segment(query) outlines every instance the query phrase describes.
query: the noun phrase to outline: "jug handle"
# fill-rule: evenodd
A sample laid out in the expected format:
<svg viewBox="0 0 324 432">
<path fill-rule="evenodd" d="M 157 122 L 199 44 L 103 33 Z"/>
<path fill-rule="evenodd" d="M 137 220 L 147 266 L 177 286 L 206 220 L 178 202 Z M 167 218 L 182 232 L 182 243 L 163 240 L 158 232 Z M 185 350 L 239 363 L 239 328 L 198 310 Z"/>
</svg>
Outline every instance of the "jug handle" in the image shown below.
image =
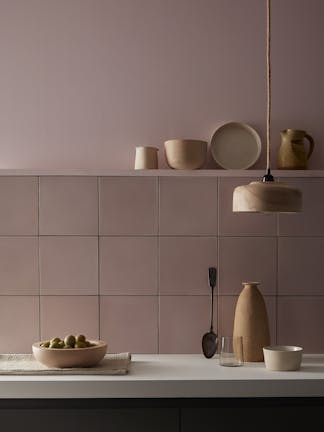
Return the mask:
<svg viewBox="0 0 324 432">
<path fill-rule="evenodd" d="M 307 160 L 309 159 L 313 152 L 314 148 L 314 141 L 312 137 L 308 134 L 305 134 L 305 138 L 309 141 L 309 150 L 307 156 Z"/>
</svg>

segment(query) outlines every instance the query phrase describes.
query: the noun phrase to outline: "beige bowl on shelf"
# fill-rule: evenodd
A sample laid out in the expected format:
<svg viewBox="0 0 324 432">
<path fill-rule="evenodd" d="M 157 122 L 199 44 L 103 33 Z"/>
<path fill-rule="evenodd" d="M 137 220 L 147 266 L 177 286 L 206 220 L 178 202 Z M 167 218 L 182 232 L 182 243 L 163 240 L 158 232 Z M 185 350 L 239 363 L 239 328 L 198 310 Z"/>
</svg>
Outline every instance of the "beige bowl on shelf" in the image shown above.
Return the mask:
<svg viewBox="0 0 324 432">
<path fill-rule="evenodd" d="M 265 364 L 266 368 L 275 371 L 292 371 L 297 370 L 300 368 L 302 357 L 303 348 L 298 346 L 278 345 L 263 347 L 264 359 Z"/>
<path fill-rule="evenodd" d="M 164 142 L 164 145 L 166 160 L 169 166 L 174 169 L 188 169 L 188 170 L 201 168 L 204 164 L 206 159 L 207 153 L 207 141 L 184 139 L 172 139 Z"/>
<path fill-rule="evenodd" d="M 96 341 L 89 341 L 96 345 L 94 346 L 83 348 L 62 348 L 60 349 L 40 347 L 41 342 L 37 342 L 32 345 L 32 349 L 35 359 L 42 364 L 50 368 L 61 368 L 84 367 L 89 367 L 97 365 L 104 357 L 107 351 L 107 343 L 103 341 L 98 340 Z"/>
</svg>

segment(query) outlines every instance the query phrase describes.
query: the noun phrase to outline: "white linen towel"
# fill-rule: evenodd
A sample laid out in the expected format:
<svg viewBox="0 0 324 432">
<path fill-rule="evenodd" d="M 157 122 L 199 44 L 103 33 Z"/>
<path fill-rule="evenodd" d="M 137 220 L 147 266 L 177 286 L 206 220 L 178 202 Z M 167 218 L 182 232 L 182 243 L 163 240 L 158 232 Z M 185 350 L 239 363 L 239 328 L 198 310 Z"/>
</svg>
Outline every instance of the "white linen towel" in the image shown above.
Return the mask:
<svg viewBox="0 0 324 432">
<path fill-rule="evenodd" d="M 103 360 L 95 366 L 83 368 L 49 368 L 38 362 L 32 354 L 0 354 L 0 375 L 124 375 L 128 373 L 131 362 L 131 355 L 128 351 L 124 353 L 106 354 Z"/>
</svg>

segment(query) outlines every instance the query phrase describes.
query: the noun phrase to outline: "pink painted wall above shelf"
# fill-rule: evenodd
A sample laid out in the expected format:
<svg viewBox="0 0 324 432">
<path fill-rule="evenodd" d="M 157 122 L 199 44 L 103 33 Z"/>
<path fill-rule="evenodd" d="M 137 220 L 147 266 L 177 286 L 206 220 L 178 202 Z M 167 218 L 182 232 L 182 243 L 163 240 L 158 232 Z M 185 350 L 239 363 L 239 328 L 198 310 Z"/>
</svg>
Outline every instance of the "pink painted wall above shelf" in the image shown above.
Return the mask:
<svg viewBox="0 0 324 432">
<path fill-rule="evenodd" d="M 110 169 L 133 168 L 136 146 L 159 146 L 159 167 L 166 168 L 166 162 L 163 156 L 163 142 L 175 138 L 201 139 L 210 142 L 214 132 L 224 123 L 233 121 L 244 122 L 256 129 L 265 144 L 266 99 L 266 0 L 260 0 L 107 0 L 103 1 L 75 0 L 40 1 L 2 0 L 0 18 L 1 37 L 0 42 L 1 64 L 0 87 L 0 168 L 67 168 L 72 167 Z M 324 0 L 272 0 L 272 30 L 272 158 L 274 167 L 282 129 L 304 129 L 314 137 L 315 149 L 308 166 L 311 170 L 324 168 L 323 88 L 324 62 L 323 50 L 324 30 L 323 22 Z M 265 159 L 265 145 L 255 168 L 263 168 Z M 214 168 L 215 164 L 209 155 L 207 168 Z"/>
</svg>

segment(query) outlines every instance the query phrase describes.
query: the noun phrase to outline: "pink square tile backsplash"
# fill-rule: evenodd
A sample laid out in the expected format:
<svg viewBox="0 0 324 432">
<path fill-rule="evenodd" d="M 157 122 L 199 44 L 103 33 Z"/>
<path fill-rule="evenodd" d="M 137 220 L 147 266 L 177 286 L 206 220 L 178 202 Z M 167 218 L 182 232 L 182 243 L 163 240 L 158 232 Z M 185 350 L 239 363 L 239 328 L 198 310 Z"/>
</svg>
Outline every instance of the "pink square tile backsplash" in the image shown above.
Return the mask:
<svg viewBox="0 0 324 432">
<path fill-rule="evenodd" d="M 158 300 L 157 296 L 101 296 L 100 303 L 100 334 L 102 339 L 107 340 L 109 345 L 108 349 L 112 352 L 125 351 L 130 351 L 136 353 L 158 353 L 158 348 L 157 344 L 158 338 Z"/>
<path fill-rule="evenodd" d="M 324 321 L 324 297 L 302 297 L 286 296 L 278 298 L 278 344 L 290 344 L 304 347 L 306 352 L 319 353 L 324 353 L 324 339 L 323 335 Z"/>
<path fill-rule="evenodd" d="M 94 295 L 98 294 L 98 237 L 64 236 L 42 236 L 40 239 L 39 251 L 40 261 L 40 292 L 44 295 Z"/>
<path fill-rule="evenodd" d="M 68 334 L 84 334 L 89 339 L 98 339 L 99 335 L 99 322 L 98 317 L 99 311 L 98 296 L 79 296 L 41 296 L 40 305 L 40 319 L 41 339 L 43 340 L 55 337 L 63 337 Z"/>
<path fill-rule="evenodd" d="M 97 177 L 71 176 L 0 177 L 0 327 L 2 350 L 8 352 L 30 352 L 32 341 L 73 333 L 83 332 L 90 338 L 107 339 L 110 351 L 130 351 L 136 353 L 201 353 L 201 336 L 209 327 L 210 290 L 208 284 L 208 266 L 218 267 L 218 281 L 215 293 L 215 326 L 219 334 L 232 333 L 235 305 L 244 280 L 258 280 L 268 309 L 272 343 L 299 344 L 308 352 L 324 352 L 323 326 L 324 288 L 322 282 L 324 241 L 322 200 L 315 199 L 324 192 L 324 178 L 301 178 L 288 180 L 304 190 L 304 211 L 301 215 L 285 216 L 243 215 L 233 214 L 231 208 L 232 193 L 235 185 L 248 183 L 249 178 L 118 176 Z"/>
<path fill-rule="evenodd" d="M 101 237 L 100 242 L 100 294 L 130 295 L 156 295 L 158 286 L 158 264 L 157 260 L 158 256 L 158 241 L 156 237 Z"/>
<path fill-rule="evenodd" d="M 301 190 L 303 194 L 303 210 L 301 213 L 293 215 L 279 215 L 279 236 L 324 236 L 324 210 L 323 187 L 323 178 L 317 178 L 295 179 L 291 178 L 289 179 L 281 179 L 286 183 Z"/>
<path fill-rule="evenodd" d="M 98 235 L 98 179 L 95 177 L 81 177 L 77 176 L 57 177 L 40 177 L 40 204 L 39 213 L 40 235 Z"/>
<path fill-rule="evenodd" d="M 32 343 L 39 340 L 40 336 L 39 321 L 39 296 L 22 296 L 1 296 L 0 307 L 0 329 L 1 353 L 32 353 Z"/>
<path fill-rule="evenodd" d="M 160 251 L 159 256 L 160 260 L 160 294 L 167 295 L 208 295 L 209 293 L 207 274 L 208 267 L 217 267 L 217 239 L 214 237 L 160 237 Z"/>
<path fill-rule="evenodd" d="M 242 288 L 242 281 L 255 281 L 260 282 L 259 289 L 265 295 L 272 295 L 276 294 L 276 283 L 277 267 L 276 256 L 277 242 L 276 238 L 262 237 L 223 237 L 219 239 L 219 292 L 222 294 L 239 294 Z"/>
<path fill-rule="evenodd" d="M 197 353 L 201 352 L 201 339 L 203 334 L 209 330 L 210 322 L 210 301 L 208 296 L 162 296 L 160 299 L 160 322 L 159 328 L 160 332 L 159 343 L 159 351 L 165 353 Z M 215 302 L 215 309 L 217 306 L 217 299 Z"/>
<path fill-rule="evenodd" d="M 38 237 L 0 237 L 0 295 L 39 295 L 39 283 L 38 252 Z"/>
<path fill-rule="evenodd" d="M 156 235 L 158 226 L 158 199 L 157 178 L 149 177 L 105 177 L 100 179 L 100 235 Z"/>
<path fill-rule="evenodd" d="M 38 235 L 38 177 L 11 177 L 1 176 L 0 181 L 0 235 L 18 235 L 22 236 L 29 235 Z"/>
<path fill-rule="evenodd" d="M 168 177 L 160 179 L 160 235 L 217 235 L 218 224 L 217 187 L 217 178 L 177 178 Z"/>
<path fill-rule="evenodd" d="M 279 239 L 278 262 L 278 295 L 301 295 L 305 296 L 320 295 L 324 295 L 323 271 L 324 261 L 324 237 L 318 237 L 306 238 L 301 237 L 297 238 L 291 237 L 283 237 Z"/>
</svg>

